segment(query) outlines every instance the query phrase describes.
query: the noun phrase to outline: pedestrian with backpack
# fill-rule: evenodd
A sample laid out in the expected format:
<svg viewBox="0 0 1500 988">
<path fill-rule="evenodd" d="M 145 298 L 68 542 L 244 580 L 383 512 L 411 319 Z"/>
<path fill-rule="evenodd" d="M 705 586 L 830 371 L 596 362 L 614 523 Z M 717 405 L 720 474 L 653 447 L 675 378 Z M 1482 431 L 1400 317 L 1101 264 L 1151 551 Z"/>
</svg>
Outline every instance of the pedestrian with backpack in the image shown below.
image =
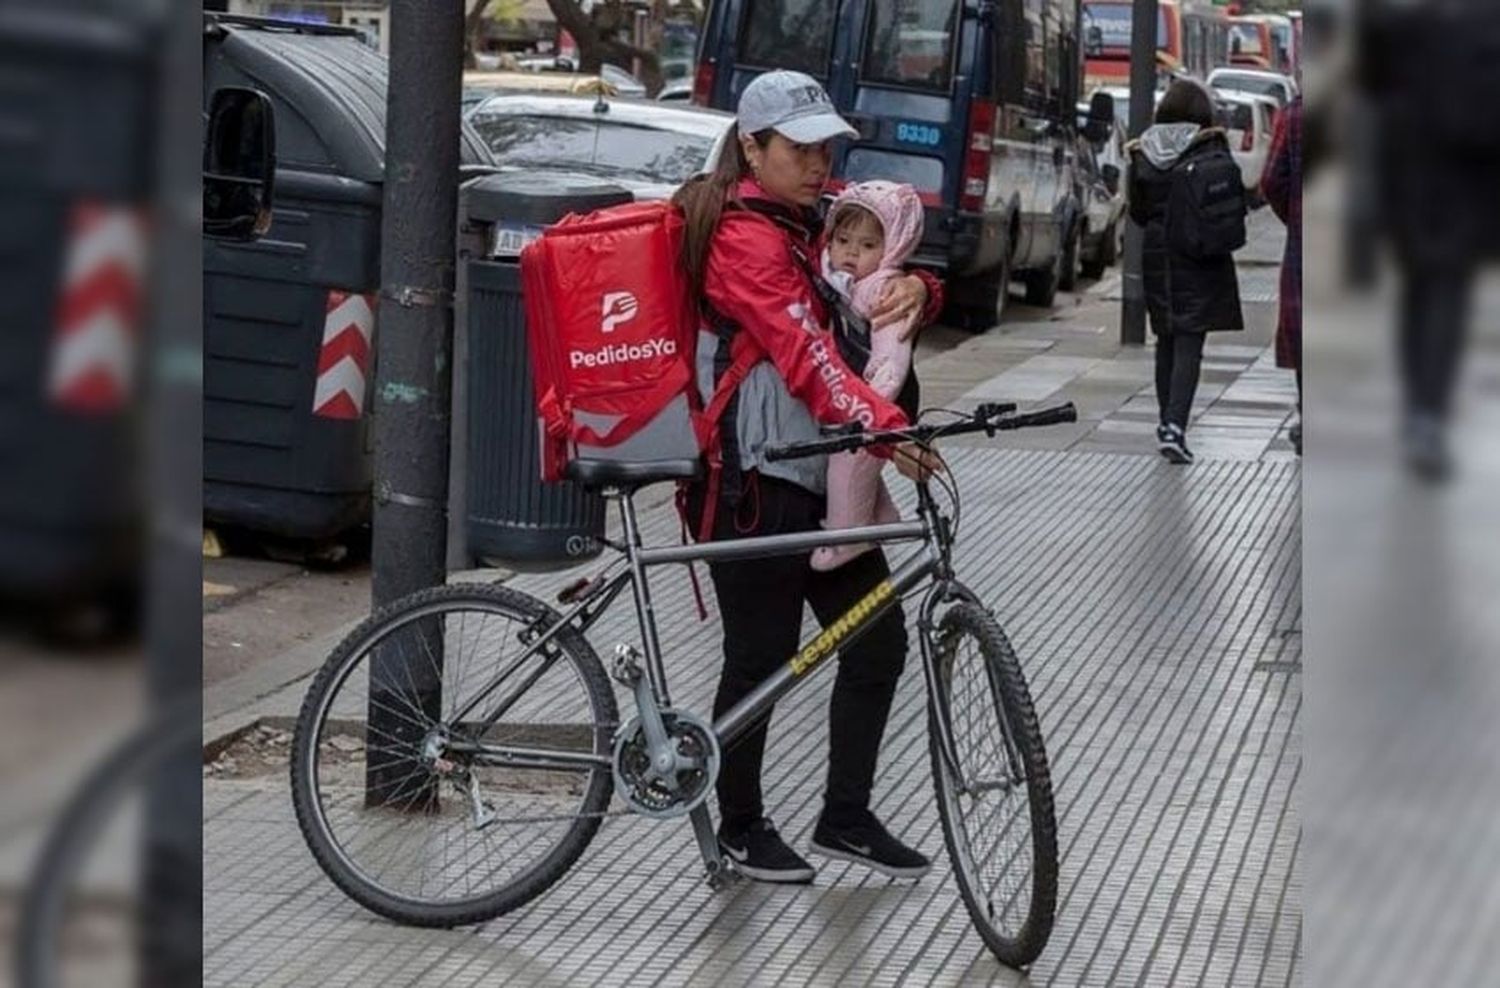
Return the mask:
<svg viewBox="0 0 1500 988">
<path fill-rule="evenodd" d="M 1128 201 L 1131 217 L 1144 231 L 1143 276 L 1148 314 L 1157 339 L 1155 373 L 1159 410 L 1158 449 L 1171 463 L 1186 464 L 1194 461 L 1185 439 L 1199 378 L 1206 333 L 1244 328 L 1233 252 L 1245 244 L 1246 198 L 1241 174 L 1222 129 L 1214 126 L 1214 104 L 1208 91 L 1196 82 L 1180 79 L 1172 84 L 1157 106 L 1154 125 L 1126 147 L 1129 155 Z"/>
<path fill-rule="evenodd" d="M 839 301 L 818 271 L 823 237 L 816 208 L 830 175 L 830 141 L 855 135 L 816 80 L 799 72 L 775 71 L 758 76 L 744 91 L 725 153 L 712 173 L 689 182 L 673 199 L 685 215 L 682 263 L 705 321 L 697 347 L 699 388 L 715 435 L 707 444 L 708 476 L 689 490 L 684 514 L 701 541 L 817 531 L 826 514 L 826 457 L 769 463 L 761 453 L 765 446 L 816 439 L 822 424 L 858 423 L 873 429 L 900 428 L 909 422 L 903 411 L 864 381 L 842 355 Z M 907 651 L 904 617 L 898 606 L 842 652 L 829 710 L 829 764 L 826 791 L 810 849 L 825 857 L 848 860 L 896 877 L 918 877 L 930 870 L 930 860 L 889 833 L 869 808 L 879 748 Z M 806 605 L 826 627 L 890 577 L 886 556 L 877 548 L 828 573 L 813 570 L 808 555 L 722 562 L 709 565 L 723 623 L 724 667 L 714 702 L 718 718 L 796 652 Z M 815 877 L 812 866 L 783 841 L 765 813 L 761 777 L 768 723 L 763 721 L 723 754 L 717 785 L 720 845 L 742 874 L 761 881 L 805 883 Z M 891 324 L 929 323 L 941 306 L 940 287 L 930 275 L 893 277 L 871 315 L 875 332 Z M 890 453 L 907 475 L 941 467 L 935 458 L 907 450 Z"/>
</svg>

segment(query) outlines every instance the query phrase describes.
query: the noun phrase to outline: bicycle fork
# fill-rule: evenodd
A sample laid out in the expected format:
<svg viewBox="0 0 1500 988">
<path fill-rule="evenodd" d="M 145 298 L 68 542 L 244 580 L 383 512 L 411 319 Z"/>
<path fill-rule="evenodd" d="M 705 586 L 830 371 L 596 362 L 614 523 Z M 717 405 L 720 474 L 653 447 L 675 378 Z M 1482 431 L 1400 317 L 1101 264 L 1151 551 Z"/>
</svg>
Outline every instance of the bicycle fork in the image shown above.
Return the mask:
<svg viewBox="0 0 1500 988">
<path fill-rule="evenodd" d="M 919 646 L 928 698 L 931 730 L 935 732 L 940 754 L 960 792 L 974 794 L 1026 784 L 1026 772 L 1020 758 L 998 685 L 993 679 L 993 670 L 985 669 L 993 697 L 1004 743 L 1004 751 L 1010 778 L 999 782 L 966 778 L 954 736 L 951 710 L 943 700 L 939 680 L 935 615 L 938 604 L 945 595 L 979 605 L 978 597 L 954 581 L 949 587 L 934 587 L 924 601 L 918 623 Z"/>
</svg>

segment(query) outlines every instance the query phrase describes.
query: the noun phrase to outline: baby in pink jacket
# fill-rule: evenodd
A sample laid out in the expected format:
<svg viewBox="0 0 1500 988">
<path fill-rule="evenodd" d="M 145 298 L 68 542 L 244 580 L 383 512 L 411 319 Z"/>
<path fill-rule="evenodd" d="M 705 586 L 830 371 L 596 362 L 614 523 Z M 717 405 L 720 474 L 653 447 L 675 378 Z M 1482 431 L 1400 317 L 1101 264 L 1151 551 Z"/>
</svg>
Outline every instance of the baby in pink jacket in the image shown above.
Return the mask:
<svg viewBox="0 0 1500 988">
<path fill-rule="evenodd" d="M 912 186 L 884 181 L 871 181 L 849 185 L 830 208 L 829 237 L 823 260 L 824 279 L 849 302 L 855 313 L 868 319 L 890 280 L 904 275 L 902 267 L 920 243 L 923 230 L 923 205 Z M 862 451 L 831 456 L 828 469 L 828 516 L 824 525 L 831 530 L 898 521 L 900 516 L 880 476 L 884 461 Z M 863 377 L 884 398 L 896 401 L 911 369 L 913 347 L 904 338 L 910 325 L 896 324 L 871 332 L 870 357 Z M 814 570 L 830 571 L 872 548 L 869 544 L 819 548 L 811 556 Z"/>
</svg>

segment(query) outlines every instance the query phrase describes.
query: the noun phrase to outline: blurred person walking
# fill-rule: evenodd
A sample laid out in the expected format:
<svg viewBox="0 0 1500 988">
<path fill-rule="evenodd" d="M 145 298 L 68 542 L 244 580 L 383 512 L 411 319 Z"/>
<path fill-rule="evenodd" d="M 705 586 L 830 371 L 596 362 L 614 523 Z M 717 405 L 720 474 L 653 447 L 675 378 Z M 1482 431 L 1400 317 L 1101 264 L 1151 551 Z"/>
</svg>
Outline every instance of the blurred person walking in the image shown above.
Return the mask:
<svg viewBox="0 0 1500 988">
<path fill-rule="evenodd" d="M 1297 376 L 1299 421 L 1288 432 L 1298 455 L 1302 453 L 1302 394 L 1303 382 L 1301 348 L 1302 324 L 1302 240 L 1303 100 L 1299 95 L 1279 117 L 1267 165 L 1262 180 L 1261 194 L 1277 217 L 1285 224 L 1287 232 L 1280 278 L 1280 302 L 1275 343 L 1276 363 L 1278 367 L 1293 370 Z"/>
<path fill-rule="evenodd" d="M 1156 108 L 1154 124 L 1129 146 L 1129 215 L 1144 231 L 1143 276 L 1150 322 L 1157 339 L 1155 373 L 1159 408 L 1158 449 L 1171 463 L 1188 464 L 1195 458 L 1185 442 L 1189 419 L 1199 381 L 1205 334 L 1244 328 L 1233 251 L 1244 244 L 1245 195 L 1224 131 L 1214 126 L 1214 106 L 1208 91 L 1195 81 L 1174 81 Z"/>
<path fill-rule="evenodd" d="M 1440 481 L 1451 473 L 1448 428 L 1465 345 L 1476 271 L 1481 262 L 1500 253 L 1494 218 L 1500 211 L 1500 190 L 1493 177 L 1500 168 L 1500 118 L 1483 109 L 1500 96 L 1500 7 L 1491 0 L 1447 0 L 1443 3 L 1377 1 L 1360 6 L 1357 71 L 1360 86 L 1378 112 L 1378 185 L 1386 214 L 1385 221 L 1402 275 L 1398 338 L 1403 394 L 1402 442 L 1407 465 L 1418 477 Z"/>
</svg>

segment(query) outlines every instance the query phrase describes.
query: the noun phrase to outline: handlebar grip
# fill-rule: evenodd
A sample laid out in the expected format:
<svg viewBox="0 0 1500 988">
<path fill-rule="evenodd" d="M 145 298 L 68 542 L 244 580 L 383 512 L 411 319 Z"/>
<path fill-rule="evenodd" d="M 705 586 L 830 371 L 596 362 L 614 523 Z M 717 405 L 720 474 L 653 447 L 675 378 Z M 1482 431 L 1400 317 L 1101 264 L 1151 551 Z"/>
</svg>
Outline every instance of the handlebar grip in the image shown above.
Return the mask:
<svg viewBox="0 0 1500 988">
<path fill-rule="evenodd" d="M 1071 423 L 1076 422 L 1078 417 L 1076 406 L 1071 401 L 1062 405 L 1033 412 L 1013 416 L 999 423 L 1000 429 L 1015 429 Z"/>
<path fill-rule="evenodd" d="M 858 449 L 870 445 L 870 438 L 862 429 L 840 436 L 836 436 L 826 439 L 796 443 L 780 446 L 767 446 L 762 448 L 762 454 L 768 462 L 772 462 L 831 454 Z"/>
</svg>

